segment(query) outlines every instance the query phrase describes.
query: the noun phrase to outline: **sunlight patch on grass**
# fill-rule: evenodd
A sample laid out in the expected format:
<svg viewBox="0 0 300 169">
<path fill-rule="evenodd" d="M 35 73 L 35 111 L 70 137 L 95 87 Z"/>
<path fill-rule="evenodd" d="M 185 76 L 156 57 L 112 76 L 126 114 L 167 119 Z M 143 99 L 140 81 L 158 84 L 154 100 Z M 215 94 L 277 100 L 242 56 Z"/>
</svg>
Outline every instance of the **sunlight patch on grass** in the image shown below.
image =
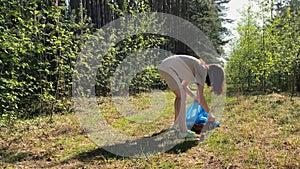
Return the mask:
<svg viewBox="0 0 300 169">
<path fill-rule="evenodd" d="M 110 124 L 113 128 L 121 133 L 130 135 L 131 136 L 148 136 L 165 128 L 169 128 L 172 124 L 173 116 L 173 105 L 172 107 L 174 97 L 172 93 L 168 92 L 164 93 L 155 93 L 159 95 L 146 93 L 133 97 L 129 98 L 131 105 L 129 106 L 133 106 L 135 110 L 142 110 L 138 112 L 133 111 L 125 113 L 116 111 L 121 110 L 125 110 L 130 111 L 129 107 L 125 108 L 113 108 L 110 106 L 105 105 L 111 105 L 116 106 L 116 104 L 108 103 L 104 103 L 101 106 L 101 110 L 104 116 L 106 121 L 110 122 Z M 166 99 L 167 103 L 158 98 Z M 170 123 L 169 125 L 166 125 L 166 121 Z M 113 114 L 117 114 L 117 116 L 113 116 Z M 159 106 L 159 109 L 154 108 Z M 155 107 L 151 109 L 148 107 Z"/>
<path fill-rule="evenodd" d="M 299 107 L 294 105 L 300 105 L 300 100 L 296 97 L 294 101 L 290 101 L 287 96 L 279 95 L 275 94 L 275 95 L 247 97 L 242 98 L 230 98 L 231 102 L 227 107 L 224 116 L 221 120 L 221 128 L 216 130 L 207 142 L 208 146 L 217 154 L 221 154 L 220 157 L 226 163 L 239 166 L 241 162 L 247 167 L 255 167 L 262 168 L 276 166 L 285 167 L 296 166 L 300 165 L 297 159 L 299 159 L 300 155 L 297 145 L 299 145 L 299 133 L 298 129 L 299 125 L 299 118 L 296 119 L 300 111 Z"/>
<path fill-rule="evenodd" d="M 221 123 L 221 127 L 213 131 L 207 140 L 200 143 L 196 141 L 185 140 L 170 150 L 145 158 L 126 158 L 114 155 L 104 150 L 92 141 L 87 130 L 80 125 L 77 114 L 54 115 L 51 123 L 48 117 L 38 117 L 28 120 L 17 120 L 12 126 L 0 128 L 0 165 L 5 168 L 39 168 L 43 167 L 48 168 L 299 168 L 300 154 L 300 97 L 294 97 L 292 101 L 287 95 L 272 94 L 264 96 L 228 96 L 225 110 L 222 117 L 218 119 Z M 166 92 L 167 103 L 165 108 L 157 119 L 149 123 L 139 123 L 133 118 L 143 118 L 135 115 L 130 119 L 123 117 L 122 113 L 118 112 L 110 98 L 99 98 L 99 109 L 95 110 L 99 112 L 103 121 L 119 132 L 135 137 L 149 136 L 169 127 L 173 123 L 174 113 L 173 103 L 175 98 L 172 92 Z M 148 109 L 150 104 L 147 93 L 131 99 L 138 110 Z M 97 118 L 89 122 L 98 123 Z M 101 129 L 96 126 L 94 131 Z"/>
</svg>

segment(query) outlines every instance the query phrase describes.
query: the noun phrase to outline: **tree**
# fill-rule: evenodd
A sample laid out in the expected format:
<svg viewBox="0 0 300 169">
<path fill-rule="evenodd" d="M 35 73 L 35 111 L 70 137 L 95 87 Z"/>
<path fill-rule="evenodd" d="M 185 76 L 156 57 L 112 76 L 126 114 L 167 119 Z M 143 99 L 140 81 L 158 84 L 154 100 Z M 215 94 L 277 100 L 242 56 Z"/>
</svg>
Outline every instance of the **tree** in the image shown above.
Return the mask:
<svg viewBox="0 0 300 169">
<path fill-rule="evenodd" d="M 240 38 L 236 42 L 232 52 L 229 60 L 227 61 L 226 68 L 228 83 L 233 83 L 234 87 L 242 91 L 246 89 L 251 90 L 252 87 L 258 88 L 257 82 L 258 84 L 261 80 L 262 75 L 260 71 L 260 66 L 264 66 L 259 64 L 260 58 L 259 56 L 261 51 L 259 49 L 261 48 L 257 45 L 260 44 L 260 29 L 257 22 L 255 14 L 252 12 L 251 7 L 249 7 L 244 14 L 244 18 L 240 24 L 239 22 L 238 31 Z"/>
<path fill-rule="evenodd" d="M 208 35 L 220 54 L 223 52 L 221 46 L 227 42 L 221 40 L 223 33 L 227 31 L 221 24 L 225 19 L 220 17 L 224 15 L 222 12 L 223 4 L 230 2 L 228 0 L 208 1 L 200 4 L 200 2 L 192 0 L 188 1 L 186 0 L 180 1 L 178 0 L 174 1 L 169 0 L 155 1 L 140 0 L 136 1 L 131 0 L 127 1 L 103 1 L 97 2 L 93 0 L 83 0 L 79 1 L 75 1 L 71 2 L 76 10 L 81 6 L 77 3 L 81 3 L 94 23 L 96 23 L 96 27 L 102 29 L 100 28 L 113 20 L 129 14 L 134 14 L 153 11 L 154 12 L 160 12 L 169 13 L 186 19 L 190 21 L 200 28 L 207 35 Z M 107 60 L 106 66 L 100 68 L 97 83 L 97 90 L 98 95 L 108 95 L 110 91 L 109 87 L 110 81 L 109 77 L 114 73 L 115 69 L 122 60 L 134 52 L 144 48 L 144 47 L 148 48 L 153 47 L 162 48 L 173 53 L 180 54 L 186 54 L 195 55 L 186 45 L 179 41 L 171 38 L 157 35 L 144 35 L 146 34 L 132 37 L 123 41 L 115 46 L 114 52 L 105 57 Z M 98 22 L 99 18 L 110 18 L 105 20 L 105 22 Z M 195 5 L 199 6 L 194 11 L 189 9 Z M 203 20 L 198 20 L 199 16 L 203 18 Z M 98 16 L 99 12 L 102 16 Z M 202 16 L 200 13 L 206 14 Z M 204 28 L 203 25 L 207 25 Z"/>
<path fill-rule="evenodd" d="M 75 0 L 70 2 L 71 9 L 76 9 L 79 13 L 80 2 L 87 12 L 88 15 L 92 20 L 95 24 L 97 28 L 100 28 L 108 23 L 113 20 L 118 18 L 122 12 L 131 10 L 141 8 L 141 6 L 149 6 L 148 11 L 156 12 L 160 12 L 172 14 L 183 18 L 191 22 L 200 28 L 209 38 L 212 42 L 219 54 L 224 54 L 222 46 L 229 42 L 224 40 L 224 35 L 228 34 L 228 30 L 224 27 L 222 25 L 223 22 L 229 22 L 231 21 L 225 18 L 225 13 L 226 9 L 224 5 L 230 1 L 230 0 L 161 0 L 157 1 L 151 0 L 137 0 L 121 1 L 105 0 L 101 1 L 97 0 Z M 167 43 L 165 43 L 164 48 L 173 52 L 174 53 L 178 53 L 193 54 L 193 52 L 189 50 L 187 46 L 178 41 L 169 38 Z M 110 4 L 114 4 L 114 8 L 110 8 L 113 6 Z"/>
<path fill-rule="evenodd" d="M 240 32 L 241 37 L 236 45 L 227 65 L 228 76 L 232 84 L 234 81 L 243 79 L 245 72 L 249 71 L 253 76 L 254 74 L 256 80 L 252 81 L 249 76 L 246 78 L 251 86 L 257 86 L 257 82 L 260 87 L 255 90 L 266 92 L 267 91 L 287 91 L 294 93 L 297 86 L 297 80 L 299 76 L 299 20 L 299 5 L 294 1 L 289 1 L 284 4 L 279 1 L 259 1 L 260 7 L 260 11 L 251 13 L 256 14 L 256 18 L 260 18 L 261 26 L 254 23 L 248 22 L 251 25 L 257 28 L 256 36 L 251 35 L 251 40 L 246 40 L 247 43 L 242 43 L 248 36 L 242 33 L 251 31 L 250 27 L 240 26 L 240 29 L 247 28 L 242 32 Z M 248 71 L 236 69 L 235 62 L 236 60 L 241 61 L 240 65 L 245 64 L 244 66 Z M 246 86 L 243 86 L 243 90 L 251 89 L 250 85 Z M 244 57 L 245 54 L 249 55 L 253 55 L 253 57 Z"/>
<path fill-rule="evenodd" d="M 231 22 L 231 20 L 225 18 L 226 16 L 226 9 L 224 5 L 225 4 L 230 2 L 230 0 L 217 0 L 213 1 L 209 0 L 191 0 L 189 1 L 188 2 L 188 6 L 187 13 L 188 13 L 185 18 L 197 26 L 203 31 L 205 35 L 209 37 L 216 49 L 219 54 L 223 54 L 224 53 L 223 46 L 229 42 L 225 40 L 224 41 L 224 36 L 228 34 L 228 30 L 222 25 L 225 22 Z"/>
<path fill-rule="evenodd" d="M 7 119 L 14 117 L 29 117 L 40 114 L 67 111 L 71 104 L 70 99 L 73 65 L 79 50 L 79 44 L 82 43 L 84 36 L 74 36 L 78 30 L 87 29 L 75 23 L 72 15 L 65 15 L 66 11 L 66 7 L 64 3 L 60 3 L 48 0 L 39 1 L 35 0 L 7 1 L 5 0 L 0 2 L 0 45 L 0 54 L 1 58 L 0 65 L 0 106 L 0 114 Z"/>
</svg>

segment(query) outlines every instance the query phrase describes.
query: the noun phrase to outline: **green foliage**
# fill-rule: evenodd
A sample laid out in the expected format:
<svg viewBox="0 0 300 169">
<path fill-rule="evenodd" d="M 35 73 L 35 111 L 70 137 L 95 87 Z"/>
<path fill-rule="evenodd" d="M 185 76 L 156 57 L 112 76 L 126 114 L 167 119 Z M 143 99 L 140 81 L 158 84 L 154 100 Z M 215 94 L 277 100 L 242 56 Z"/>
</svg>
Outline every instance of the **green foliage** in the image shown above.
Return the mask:
<svg viewBox="0 0 300 169">
<path fill-rule="evenodd" d="M 126 31 L 117 32 L 117 29 L 111 29 L 108 38 L 101 29 L 92 35 L 91 31 L 96 31 L 87 16 L 92 13 L 90 7 L 83 11 L 87 1 L 70 1 L 70 8 L 65 7 L 65 1 L 37 0 L 1 0 L 0 6 L 0 118 L 6 122 L 19 118 L 29 118 L 36 115 L 69 112 L 72 106 L 71 97 L 73 76 L 76 80 L 78 74 L 74 70 L 75 62 L 81 57 L 87 61 L 96 61 L 101 58 L 101 65 L 97 65 L 96 91 L 96 95 L 106 96 L 111 94 L 112 76 L 117 75 L 125 78 L 121 87 L 125 82 L 129 89 L 130 94 L 136 94 L 143 91 L 149 91 L 153 89 L 165 89 L 166 85 L 161 79 L 155 67 L 157 55 L 152 55 L 149 51 L 153 49 L 159 49 L 166 45 L 166 38 L 158 36 L 160 29 L 160 23 L 156 23 L 157 19 L 152 15 L 148 15 L 154 3 L 161 4 L 160 2 L 148 1 L 104 1 L 100 3 L 106 3 L 101 9 L 96 7 L 94 11 L 98 10 L 99 15 L 91 17 L 98 20 L 96 24 L 106 24 L 114 19 L 131 14 L 133 19 L 131 23 L 121 19 L 121 26 L 126 27 Z M 203 17 L 212 16 L 207 23 L 220 27 L 221 19 L 217 19 L 221 4 L 227 0 L 218 0 L 215 5 L 204 3 L 210 7 Z M 135 53 L 139 56 L 129 63 L 133 63 L 139 66 L 138 70 L 134 67 L 129 67 L 125 71 L 117 68 Z M 110 46 L 108 52 L 104 55 L 101 50 L 95 50 L 98 45 L 86 40 L 90 38 L 97 42 L 104 38 L 108 39 L 107 44 L 100 44 L 105 47 Z M 84 78 L 87 84 L 93 77 L 94 67 L 83 61 L 80 66 L 90 74 Z M 218 32 L 223 28 L 219 27 L 210 34 L 212 38 L 216 37 L 214 44 L 221 44 Z M 177 1 L 173 6 L 172 10 L 179 8 L 179 4 L 187 4 L 187 1 Z M 181 17 L 186 16 L 187 8 L 180 10 L 175 10 Z M 127 37 L 126 32 L 140 31 L 133 36 Z M 199 21 L 195 15 L 194 20 L 198 22 L 197 26 L 201 26 L 203 20 Z M 82 46 L 86 42 L 86 53 L 82 53 Z M 133 76 L 128 77 L 127 71 L 134 72 Z M 123 38 L 121 42 L 113 41 L 119 37 Z M 199 7 L 197 17 L 202 12 Z M 134 14 L 140 14 L 137 19 Z M 212 9 L 212 13 L 207 12 Z M 154 63 L 149 65 L 144 63 Z M 151 31 L 153 34 L 146 33 Z"/>
<path fill-rule="evenodd" d="M 160 89 L 162 90 L 167 88 L 167 86 L 166 84 L 161 78 L 156 67 L 152 66 L 146 68 L 135 76 L 132 80 L 132 81 L 129 87 L 130 93 L 134 94 L 142 92 L 149 92 L 153 89 Z"/>
<path fill-rule="evenodd" d="M 224 5 L 225 4 L 229 2 L 231 0 L 216 0 L 212 1 L 208 0 L 188 0 L 188 6 L 187 15 L 183 17 L 194 24 L 195 25 L 210 39 L 215 48 L 219 54 L 223 54 L 224 52 L 222 46 L 229 42 L 225 40 L 224 36 L 228 34 L 229 32 L 226 27 L 222 26 L 226 22 L 230 22 L 230 20 L 225 19 L 226 14 L 225 13 L 226 9 Z"/>
<path fill-rule="evenodd" d="M 101 64 L 98 70 L 96 82 L 96 95 L 106 96 L 111 94 L 111 85 L 113 78 L 121 79 L 122 83 L 116 84 L 115 88 L 121 90 L 126 90 L 126 87 L 130 87 L 130 93 L 135 94 L 144 91 L 150 91 L 153 86 L 157 85 L 158 88 L 165 88 L 166 85 L 162 83 L 158 74 L 155 68 L 147 69 L 147 67 L 152 65 L 145 65 L 146 62 L 155 59 L 156 55 L 147 56 L 148 52 L 146 49 L 156 49 L 164 43 L 164 38 L 158 36 L 154 34 L 147 34 L 147 32 L 159 32 L 160 26 L 158 23 L 154 29 L 153 26 L 157 19 L 152 15 L 148 15 L 147 13 L 150 9 L 146 3 L 140 3 L 138 6 L 124 2 L 121 8 L 117 2 L 110 4 L 111 9 L 117 13 L 117 17 L 125 16 L 128 14 L 132 14 L 132 21 L 120 19 L 121 24 L 120 27 L 127 29 L 115 30 L 110 30 L 111 32 L 110 37 L 105 41 L 110 42 L 115 41 L 116 37 L 121 37 L 122 41 L 113 45 L 109 50 L 107 55 L 101 57 Z M 128 32 L 136 32 L 138 31 L 143 33 L 141 34 L 136 34 L 133 36 L 127 37 Z M 142 67 L 140 66 L 144 66 L 143 74 L 136 71 L 137 69 Z M 133 14 L 140 14 L 139 18 Z M 122 69 L 118 69 L 120 65 L 123 65 Z M 133 79 L 128 73 L 134 73 L 130 75 L 134 76 Z M 103 55 L 100 52 L 95 55 Z"/>
<path fill-rule="evenodd" d="M 41 1 L 33 0 L 11 1 L 5 0 L 0 2 L 0 54 L 1 58 L 0 65 L 0 115 L 5 118 L 18 117 L 28 117 L 39 114 L 67 111 L 71 104 L 66 98 L 70 97 L 71 81 L 73 71 L 73 67 L 80 44 L 83 42 L 83 36 L 75 36 L 76 31 L 86 29 L 82 23 L 79 24 L 75 23 L 71 15 L 66 15 L 66 6 L 63 4 L 56 4 L 52 1 L 45 0 Z"/>
<path fill-rule="evenodd" d="M 245 18 L 240 24 L 238 28 L 240 36 L 235 45 L 232 52 L 226 68 L 227 73 L 228 83 L 232 83 L 236 87 L 242 91 L 252 90 L 265 92 L 270 91 L 287 91 L 293 93 L 295 92 L 295 88 L 299 80 L 300 43 L 299 39 L 300 35 L 299 9 L 299 5 L 292 0 L 289 4 L 263 3 L 265 1 L 260 1 L 260 11 L 254 12 L 249 7 L 246 13 L 244 13 Z"/>
</svg>

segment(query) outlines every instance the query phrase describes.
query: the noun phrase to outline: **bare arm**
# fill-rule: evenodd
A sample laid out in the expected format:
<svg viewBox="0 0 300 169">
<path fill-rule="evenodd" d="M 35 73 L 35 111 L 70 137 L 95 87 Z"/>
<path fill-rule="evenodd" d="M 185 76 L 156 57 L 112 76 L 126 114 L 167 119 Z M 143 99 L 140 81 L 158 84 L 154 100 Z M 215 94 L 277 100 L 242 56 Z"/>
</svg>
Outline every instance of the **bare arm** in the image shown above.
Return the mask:
<svg viewBox="0 0 300 169">
<path fill-rule="evenodd" d="M 200 104 L 206 112 L 209 112 L 209 108 L 205 100 L 203 92 L 203 86 L 202 86 L 198 84 L 197 85 L 197 96 L 195 96 L 193 92 L 192 92 L 188 86 L 188 82 L 184 80 L 183 80 L 182 84 L 183 88 L 187 94 Z"/>
<path fill-rule="evenodd" d="M 204 87 L 198 84 L 197 83 L 198 88 L 197 93 L 198 93 L 199 103 L 205 111 L 206 112 L 207 112 L 209 117 L 209 121 L 214 122 L 215 120 L 215 118 L 213 114 L 211 113 L 209 108 L 204 97 Z"/>
<path fill-rule="evenodd" d="M 206 112 L 209 112 L 210 111 L 208 106 L 205 100 L 203 92 L 203 86 L 202 86 L 198 84 L 197 85 L 197 96 L 195 96 L 193 92 L 192 92 L 188 86 L 188 83 L 184 80 L 183 79 L 182 85 L 186 93 L 201 105 Z"/>
<path fill-rule="evenodd" d="M 188 86 L 188 82 L 184 80 L 183 80 L 182 84 L 183 88 L 187 94 L 200 104 L 205 111 L 206 112 L 208 113 L 209 117 L 209 121 L 215 121 L 215 118 L 210 111 L 209 107 L 208 106 L 204 97 L 204 87 L 201 85 L 197 84 L 197 96 L 195 96 L 193 92 L 192 92 Z"/>
<path fill-rule="evenodd" d="M 192 92 L 188 86 L 188 82 L 184 80 L 183 79 L 182 84 L 183 88 L 186 93 L 191 97 L 195 99 L 197 96 L 195 96 L 193 92 Z"/>
<path fill-rule="evenodd" d="M 199 100 L 199 103 L 206 112 L 210 112 L 210 110 L 208 106 L 204 97 L 204 87 L 198 84 L 197 83 L 197 87 L 198 91 L 197 89 L 198 96 L 197 96 Z"/>
</svg>

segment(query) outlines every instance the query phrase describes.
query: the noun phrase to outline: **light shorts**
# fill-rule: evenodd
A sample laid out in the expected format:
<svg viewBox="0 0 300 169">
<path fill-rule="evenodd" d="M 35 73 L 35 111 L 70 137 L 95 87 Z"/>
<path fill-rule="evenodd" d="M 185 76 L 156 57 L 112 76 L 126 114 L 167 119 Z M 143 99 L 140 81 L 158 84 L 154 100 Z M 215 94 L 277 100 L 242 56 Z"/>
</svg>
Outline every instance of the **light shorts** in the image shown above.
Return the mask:
<svg viewBox="0 0 300 169">
<path fill-rule="evenodd" d="M 166 72 L 162 70 L 159 70 L 159 73 L 161 77 L 165 80 L 167 84 L 170 89 L 170 90 L 175 91 L 181 89 L 179 88 L 183 88 L 182 87 L 179 77 L 178 79 L 178 76 L 173 75 L 173 76 Z M 174 74 L 176 74 L 175 71 Z M 169 70 L 168 72 L 170 72 Z"/>
</svg>

